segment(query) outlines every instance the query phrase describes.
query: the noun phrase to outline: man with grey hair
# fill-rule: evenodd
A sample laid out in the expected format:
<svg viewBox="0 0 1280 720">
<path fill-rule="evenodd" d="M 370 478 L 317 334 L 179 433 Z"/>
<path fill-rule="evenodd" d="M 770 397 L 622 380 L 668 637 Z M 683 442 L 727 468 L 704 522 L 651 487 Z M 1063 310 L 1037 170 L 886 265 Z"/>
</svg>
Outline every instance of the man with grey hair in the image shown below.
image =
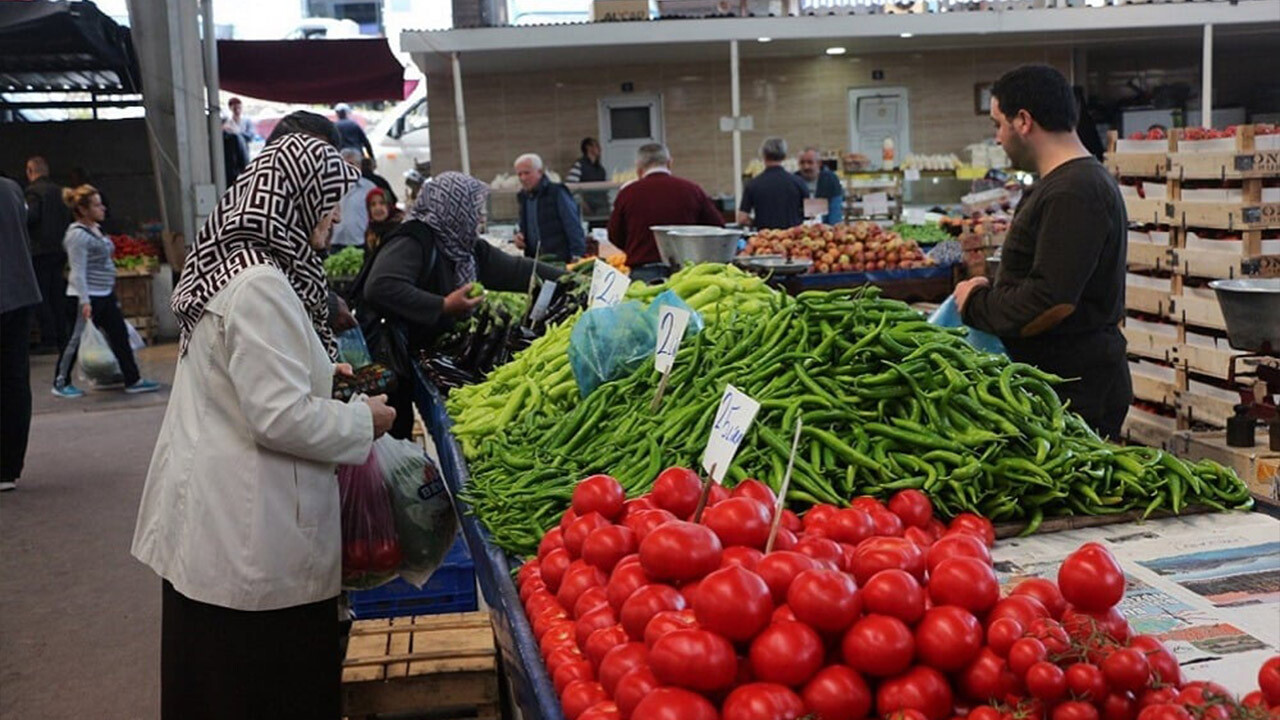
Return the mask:
<svg viewBox="0 0 1280 720">
<path fill-rule="evenodd" d="M 753 225 L 756 229 L 783 229 L 801 225 L 804 219 L 803 206 L 804 200 L 808 195 L 808 189 L 802 180 L 785 169 L 783 163 L 787 156 L 787 143 L 782 137 L 769 137 L 763 142 L 760 152 L 765 165 L 765 170 L 745 186 L 737 217 L 740 225 Z"/>
<path fill-rule="evenodd" d="M 838 224 L 843 221 L 844 188 L 839 178 L 830 169 L 823 165 L 818 148 L 809 145 L 799 156 L 799 169 L 796 174 L 805 183 L 807 190 L 807 198 L 819 199 L 827 201 L 827 212 L 822 215 L 822 221 L 828 224 Z"/>
<path fill-rule="evenodd" d="M 608 227 L 610 241 L 626 253 L 628 265 L 632 266 L 632 278 L 646 281 L 661 278 L 670 272 L 662 263 L 651 227 L 661 225 L 724 225 L 724 218 L 704 191 L 694 183 L 671 174 L 672 159 L 669 150 L 661 143 L 650 143 L 638 148 L 636 163 L 637 180 L 627 185 L 618 193 Z"/>
<path fill-rule="evenodd" d="M 348 246 L 364 247 L 365 242 L 365 234 L 368 224 L 367 194 L 378 186 L 366 177 L 361 176 L 340 203 L 340 220 L 333 226 L 332 245 L 336 251 Z M 348 147 L 341 150 L 343 161 L 360 171 L 363 154 L 358 148 Z"/>
<path fill-rule="evenodd" d="M 514 241 L 527 257 L 567 262 L 582 256 L 586 253 L 585 235 L 577 205 L 568 189 L 562 184 L 552 183 L 545 173 L 542 159 L 536 154 L 528 153 L 517 157 L 514 167 L 522 188 L 518 195 L 519 213 L 519 228 Z"/>
</svg>

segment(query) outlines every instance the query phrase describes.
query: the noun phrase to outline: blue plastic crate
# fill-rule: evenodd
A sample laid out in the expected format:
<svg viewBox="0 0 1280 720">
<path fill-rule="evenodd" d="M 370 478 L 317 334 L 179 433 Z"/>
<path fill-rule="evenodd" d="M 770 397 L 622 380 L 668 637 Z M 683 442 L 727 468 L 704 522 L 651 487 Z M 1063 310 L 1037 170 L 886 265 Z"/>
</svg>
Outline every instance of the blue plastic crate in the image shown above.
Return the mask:
<svg viewBox="0 0 1280 720">
<path fill-rule="evenodd" d="M 356 619 L 368 619 L 457 612 L 476 611 L 478 606 L 474 565 L 461 535 L 446 555 L 444 562 L 429 579 L 425 586 L 419 589 L 399 578 L 375 589 L 348 592 L 352 612 Z"/>
</svg>

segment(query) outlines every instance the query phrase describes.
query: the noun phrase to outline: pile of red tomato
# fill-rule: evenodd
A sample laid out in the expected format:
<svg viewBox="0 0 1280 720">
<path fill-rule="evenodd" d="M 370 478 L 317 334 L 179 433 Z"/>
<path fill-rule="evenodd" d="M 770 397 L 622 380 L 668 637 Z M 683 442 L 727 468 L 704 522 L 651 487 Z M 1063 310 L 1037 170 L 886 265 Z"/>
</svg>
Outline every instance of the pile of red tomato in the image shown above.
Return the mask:
<svg viewBox="0 0 1280 720">
<path fill-rule="evenodd" d="M 657 478 L 652 493 L 629 501 L 614 478 L 597 474 L 576 485 L 571 508 L 517 575 L 520 594 L 567 720 L 857 720 L 874 716 L 898 720 L 1034 720 L 1232 720 L 1280 702 L 1280 657 L 1263 667 L 1262 694 L 1237 705 L 1223 689 L 1210 683 L 1183 683 L 1175 657 L 1152 636 L 1134 636 L 1116 607 L 1124 592 L 1124 572 L 1103 546 L 1085 544 L 1063 562 L 1056 582 L 1039 578 L 1024 580 L 1002 599 L 989 551 L 995 536 L 988 520 L 964 514 L 945 526 L 934 518 L 927 496 L 907 489 L 885 503 L 860 497 L 847 509 L 817 505 L 800 518 L 784 509 L 773 551 L 764 555 L 776 500 L 769 487 L 750 479 L 729 490 L 714 485 L 699 523 L 692 522 L 702 485 L 693 471 L 671 467 Z"/>
</svg>

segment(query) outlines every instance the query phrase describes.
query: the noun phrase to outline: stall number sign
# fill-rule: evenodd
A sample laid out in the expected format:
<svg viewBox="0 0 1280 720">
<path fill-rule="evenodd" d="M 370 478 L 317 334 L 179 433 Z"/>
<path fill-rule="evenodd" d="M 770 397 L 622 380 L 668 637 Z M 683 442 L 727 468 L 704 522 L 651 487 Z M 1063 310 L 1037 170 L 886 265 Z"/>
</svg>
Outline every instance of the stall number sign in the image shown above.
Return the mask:
<svg viewBox="0 0 1280 720">
<path fill-rule="evenodd" d="M 711 433 L 702 458 L 702 466 L 717 483 L 721 483 L 743 439 L 760 408 L 760 404 L 730 384 L 726 386 L 716 413 Z"/>
<path fill-rule="evenodd" d="M 690 318 L 689 310 L 664 304 L 659 307 L 659 318 L 655 352 L 655 367 L 661 374 L 670 372 Z"/>
<path fill-rule="evenodd" d="M 616 305 L 622 300 L 629 285 L 628 277 L 605 262 L 596 259 L 594 265 L 590 293 L 589 308 L 602 307 L 610 307 Z"/>
</svg>

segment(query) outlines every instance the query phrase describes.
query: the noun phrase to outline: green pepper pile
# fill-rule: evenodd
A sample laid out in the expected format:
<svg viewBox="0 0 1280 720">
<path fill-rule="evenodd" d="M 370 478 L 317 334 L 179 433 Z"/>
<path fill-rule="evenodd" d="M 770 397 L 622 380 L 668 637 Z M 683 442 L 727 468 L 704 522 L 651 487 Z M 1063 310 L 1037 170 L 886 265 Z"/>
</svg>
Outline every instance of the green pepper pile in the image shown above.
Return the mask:
<svg viewBox="0 0 1280 720">
<path fill-rule="evenodd" d="M 842 506 L 858 494 L 885 497 L 905 487 L 928 492 L 941 515 L 977 512 L 997 522 L 1021 520 L 1032 533 L 1046 516 L 1182 510 L 1193 504 L 1221 509 L 1251 506 L 1251 495 L 1237 476 L 1212 462 L 1188 464 L 1158 449 L 1120 447 L 1100 440 L 1078 416 L 1063 407 L 1052 387 L 1063 380 L 1030 366 L 973 350 L 964 339 L 965 330 L 935 327 L 904 303 L 880 298 L 875 288 L 807 293 L 793 298 L 776 293 L 760 308 L 724 316 L 681 347 L 660 410 L 648 411 L 659 377 L 649 365 L 623 379 L 607 383 L 570 409 L 545 407 L 518 415 L 505 405 L 480 437 L 472 435 L 464 446 L 472 476 L 464 496 L 501 548 L 527 555 L 568 505 L 575 481 L 595 472 L 611 473 L 632 497 L 647 490 L 662 467 L 698 464 L 725 385 L 730 383 L 760 402 L 761 409 L 727 474 L 734 482 L 753 476 L 779 489 L 797 419 L 804 423 L 787 501 L 801 507 L 823 502 Z"/>
</svg>

